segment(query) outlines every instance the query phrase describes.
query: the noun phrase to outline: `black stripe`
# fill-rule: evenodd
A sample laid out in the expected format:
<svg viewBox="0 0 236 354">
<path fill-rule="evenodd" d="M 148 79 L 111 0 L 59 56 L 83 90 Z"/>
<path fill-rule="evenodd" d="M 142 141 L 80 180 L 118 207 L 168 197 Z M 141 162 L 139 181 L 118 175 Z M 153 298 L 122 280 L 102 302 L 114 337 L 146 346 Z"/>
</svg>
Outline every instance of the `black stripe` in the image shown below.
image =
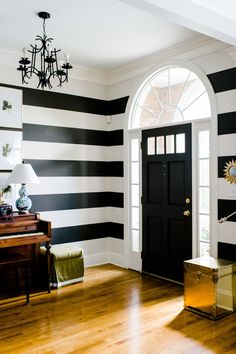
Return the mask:
<svg viewBox="0 0 236 354">
<path fill-rule="evenodd" d="M 111 237 L 120 239 L 124 239 L 124 225 L 122 224 L 108 222 L 106 223 L 101 223 L 84 225 L 67 227 L 60 228 L 56 228 L 52 229 L 52 243 L 57 244 L 71 242 L 82 241 L 102 238 L 107 237 Z"/>
<path fill-rule="evenodd" d="M 41 125 L 29 124 L 23 124 L 23 140 L 28 141 L 53 142 L 73 144 L 78 144 L 95 145 L 106 146 L 123 145 L 123 130 L 107 131 L 96 130 L 82 129 L 61 127 Z"/>
<path fill-rule="evenodd" d="M 106 132 L 108 133 L 108 146 L 124 145 L 123 144 L 123 130 L 121 129 L 117 130 L 110 131 Z"/>
<path fill-rule="evenodd" d="M 227 216 L 234 212 L 236 209 L 236 200 L 229 200 L 219 199 L 218 202 L 218 219 L 222 218 Z M 236 222 L 236 213 L 235 215 L 229 218 L 228 221 L 235 222 Z"/>
<path fill-rule="evenodd" d="M 109 101 L 108 102 L 108 111 L 107 115 L 114 115 L 124 113 L 126 109 L 127 104 L 129 97 L 127 96 L 125 97 L 124 97 L 116 99 Z"/>
<path fill-rule="evenodd" d="M 59 177 L 66 176 L 90 176 L 119 177 L 123 177 L 123 161 L 113 161 L 109 162 L 97 161 L 74 161 L 52 160 L 42 160 L 24 159 L 24 163 L 30 163 L 39 177 L 50 177 L 55 176 Z"/>
<path fill-rule="evenodd" d="M 109 206 L 114 207 L 123 208 L 123 193 L 109 192 L 97 192 L 91 193 L 82 193 L 60 194 L 34 195 L 30 196 L 33 205 L 31 211 L 36 212 L 64 210 L 87 208 L 107 207 Z"/>
<path fill-rule="evenodd" d="M 233 156 L 224 156 L 218 157 L 218 178 L 223 178 L 224 176 L 224 171 L 226 164 L 227 163 L 233 160 L 235 161 L 236 160 L 236 156 L 235 155 Z"/>
<path fill-rule="evenodd" d="M 227 260 L 231 261 L 236 262 L 236 245 L 234 244 L 230 244 L 226 243 L 218 242 L 218 258 Z"/>
<path fill-rule="evenodd" d="M 236 67 L 229 69 L 210 74 L 209 73 L 208 77 L 213 87 L 215 93 L 231 90 L 236 88 Z"/>
<path fill-rule="evenodd" d="M 19 86 L 4 84 L 1 83 L 0 86 L 10 88 L 19 89 L 23 91 L 23 104 L 26 105 L 52 108 L 64 110 L 81 112 L 94 114 L 101 115 L 113 115 L 117 114 L 124 113 L 126 108 L 127 102 L 129 97 L 124 97 L 116 99 L 109 101 L 87 97 L 66 94 L 49 91 L 44 91 L 39 89 L 35 89 Z"/>
<path fill-rule="evenodd" d="M 226 113 L 220 114 L 218 116 L 218 135 L 228 134 L 232 134 L 236 133 L 236 112 L 230 112 Z"/>
</svg>

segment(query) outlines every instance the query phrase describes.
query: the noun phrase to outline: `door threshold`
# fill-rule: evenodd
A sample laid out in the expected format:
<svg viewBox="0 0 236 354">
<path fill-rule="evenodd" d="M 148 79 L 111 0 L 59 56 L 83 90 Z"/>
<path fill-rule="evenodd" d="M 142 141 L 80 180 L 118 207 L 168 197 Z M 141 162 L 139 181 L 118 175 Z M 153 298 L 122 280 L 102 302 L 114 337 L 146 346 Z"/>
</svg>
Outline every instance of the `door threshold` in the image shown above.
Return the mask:
<svg viewBox="0 0 236 354">
<path fill-rule="evenodd" d="M 183 286 L 184 284 L 181 282 L 176 281 L 172 279 L 167 278 L 151 273 L 145 271 L 141 271 L 141 274 L 149 275 L 150 276 L 164 280 L 170 282 Z"/>
</svg>

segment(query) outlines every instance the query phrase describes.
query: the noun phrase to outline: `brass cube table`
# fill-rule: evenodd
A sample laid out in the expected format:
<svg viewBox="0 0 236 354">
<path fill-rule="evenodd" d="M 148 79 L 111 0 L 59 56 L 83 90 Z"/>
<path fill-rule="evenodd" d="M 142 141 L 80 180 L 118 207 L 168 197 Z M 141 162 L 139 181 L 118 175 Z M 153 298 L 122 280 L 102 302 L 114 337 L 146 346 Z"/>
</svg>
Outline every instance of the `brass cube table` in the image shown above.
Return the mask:
<svg viewBox="0 0 236 354">
<path fill-rule="evenodd" d="M 235 273 L 236 269 L 236 264 L 230 261 L 208 257 L 200 257 L 190 260 L 184 261 L 184 308 L 191 311 L 202 315 L 214 320 L 216 320 L 234 311 L 236 302 L 235 295 L 236 297 L 236 277 Z"/>
</svg>

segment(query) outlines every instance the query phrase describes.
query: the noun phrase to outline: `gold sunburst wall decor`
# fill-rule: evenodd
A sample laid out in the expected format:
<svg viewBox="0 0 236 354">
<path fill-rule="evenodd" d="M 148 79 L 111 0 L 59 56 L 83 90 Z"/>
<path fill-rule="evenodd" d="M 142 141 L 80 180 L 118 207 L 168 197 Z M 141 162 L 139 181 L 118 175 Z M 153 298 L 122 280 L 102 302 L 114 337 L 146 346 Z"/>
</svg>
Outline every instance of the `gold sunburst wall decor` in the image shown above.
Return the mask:
<svg viewBox="0 0 236 354">
<path fill-rule="evenodd" d="M 224 175 L 227 181 L 232 184 L 236 184 L 236 161 L 232 160 L 232 161 L 227 162 L 224 168 Z"/>
</svg>

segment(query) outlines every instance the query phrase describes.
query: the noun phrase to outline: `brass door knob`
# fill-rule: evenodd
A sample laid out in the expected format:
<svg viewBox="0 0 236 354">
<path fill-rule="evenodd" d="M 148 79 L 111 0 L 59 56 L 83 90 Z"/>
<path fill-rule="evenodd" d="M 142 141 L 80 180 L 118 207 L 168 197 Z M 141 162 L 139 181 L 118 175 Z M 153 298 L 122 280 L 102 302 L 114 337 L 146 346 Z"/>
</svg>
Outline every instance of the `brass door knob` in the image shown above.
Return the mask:
<svg viewBox="0 0 236 354">
<path fill-rule="evenodd" d="M 189 217 L 191 213 L 190 212 L 189 210 L 185 210 L 183 213 L 183 215 Z"/>
<path fill-rule="evenodd" d="M 187 197 L 185 200 L 186 205 L 187 204 L 190 204 L 190 198 Z"/>
</svg>

